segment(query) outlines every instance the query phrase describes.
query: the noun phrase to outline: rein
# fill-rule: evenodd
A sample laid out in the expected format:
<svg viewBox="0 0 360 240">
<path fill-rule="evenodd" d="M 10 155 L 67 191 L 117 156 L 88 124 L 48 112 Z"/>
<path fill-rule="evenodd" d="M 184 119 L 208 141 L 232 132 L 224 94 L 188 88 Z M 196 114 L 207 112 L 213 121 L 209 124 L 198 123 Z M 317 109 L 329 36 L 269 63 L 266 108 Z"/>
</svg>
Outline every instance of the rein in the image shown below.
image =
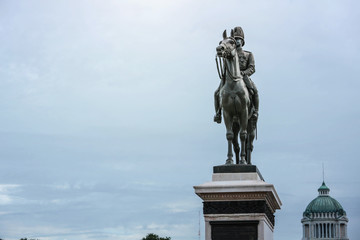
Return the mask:
<svg viewBox="0 0 360 240">
<path fill-rule="evenodd" d="M 228 64 L 225 62 L 227 61 L 224 62 L 225 68 L 228 72 L 231 79 L 236 82 L 237 81 L 239 81 L 239 79 L 234 77 L 231 73 L 228 67 Z"/>
<path fill-rule="evenodd" d="M 220 79 L 223 80 L 225 76 L 225 73 L 223 73 L 223 69 L 222 65 L 221 58 L 216 55 L 215 58 L 217 70 L 218 74 Z M 219 68 L 219 63 L 220 61 L 220 71 Z M 218 59 L 219 57 L 219 62 L 218 63 Z"/>
<path fill-rule="evenodd" d="M 219 77 L 221 80 L 225 79 L 225 73 L 228 72 L 230 77 L 233 81 L 239 81 L 239 79 L 235 77 L 231 74 L 231 70 L 230 72 L 227 62 L 223 60 L 224 64 L 224 73 L 223 71 L 222 60 L 221 60 L 222 58 L 216 55 L 215 59 L 216 63 L 216 65 Z M 220 61 L 220 71 L 219 68 L 219 63 Z M 219 61 L 218 60 L 219 57 Z"/>
</svg>

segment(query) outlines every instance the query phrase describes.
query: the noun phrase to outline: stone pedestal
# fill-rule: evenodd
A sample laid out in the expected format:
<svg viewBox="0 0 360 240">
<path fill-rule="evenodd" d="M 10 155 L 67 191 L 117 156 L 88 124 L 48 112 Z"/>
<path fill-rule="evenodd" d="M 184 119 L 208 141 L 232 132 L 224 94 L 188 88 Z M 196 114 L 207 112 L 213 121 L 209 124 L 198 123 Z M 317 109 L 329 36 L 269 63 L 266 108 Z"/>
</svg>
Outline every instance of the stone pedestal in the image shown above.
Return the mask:
<svg viewBox="0 0 360 240">
<path fill-rule="evenodd" d="M 205 221 L 205 240 L 273 240 L 273 234 L 275 222 L 274 214 L 276 209 L 280 209 L 281 203 L 273 185 L 265 182 L 259 171 L 255 165 L 222 165 L 220 166 L 215 166 L 211 181 L 198 186 L 194 186 L 195 192 L 203 201 L 203 210 Z"/>
</svg>

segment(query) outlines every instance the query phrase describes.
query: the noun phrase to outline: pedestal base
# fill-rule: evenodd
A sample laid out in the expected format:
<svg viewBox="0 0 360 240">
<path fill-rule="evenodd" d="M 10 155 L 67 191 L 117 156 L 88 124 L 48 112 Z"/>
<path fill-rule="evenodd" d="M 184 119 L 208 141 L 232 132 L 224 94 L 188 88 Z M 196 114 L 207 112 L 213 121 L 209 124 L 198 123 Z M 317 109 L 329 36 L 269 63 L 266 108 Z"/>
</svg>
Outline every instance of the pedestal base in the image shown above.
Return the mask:
<svg viewBox="0 0 360 240">
<path fill-rule="evenodd" d="M 226 239 L 227 240 L 252 239 L 256 240 L 258 235 L 258 229 L 259 221 L 210 221 L 210 225 L 212 226 L 207 228 L 212 230 L 211 231 L 211 236 L 213 240 L 222 240 Z"/>
<path fill-rule="evenodd" d="M 212 176 L 212 181 L 198 186 L 194 186 L 195 192 L 203 201 L 203 210 L 205 221 L 206 240 L 221 240 L 225 239 L 230 240 L 272 240 L 275 221 L 274 214 L 276 209 L 280 209 L 281 203 L 273 185 L 265 182 L 256 166 L 252 165 L 224 165 L 214 167 L 214 172 Z"/>
</svg>

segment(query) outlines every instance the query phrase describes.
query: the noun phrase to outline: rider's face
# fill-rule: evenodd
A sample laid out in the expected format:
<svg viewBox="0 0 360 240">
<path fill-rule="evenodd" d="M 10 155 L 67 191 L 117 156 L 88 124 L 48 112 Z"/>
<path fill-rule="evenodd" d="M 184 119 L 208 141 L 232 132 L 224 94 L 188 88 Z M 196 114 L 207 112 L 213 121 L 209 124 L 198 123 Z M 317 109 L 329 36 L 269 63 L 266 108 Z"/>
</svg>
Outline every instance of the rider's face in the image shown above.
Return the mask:
<svg viewBox="0 0 360 240">
<path fill-rule="evenodd" d="M 237 48 L 242 46 L 242 41 L 239 37 L 237 40 L 236 38 L 236 46 Z"/>
</svg>

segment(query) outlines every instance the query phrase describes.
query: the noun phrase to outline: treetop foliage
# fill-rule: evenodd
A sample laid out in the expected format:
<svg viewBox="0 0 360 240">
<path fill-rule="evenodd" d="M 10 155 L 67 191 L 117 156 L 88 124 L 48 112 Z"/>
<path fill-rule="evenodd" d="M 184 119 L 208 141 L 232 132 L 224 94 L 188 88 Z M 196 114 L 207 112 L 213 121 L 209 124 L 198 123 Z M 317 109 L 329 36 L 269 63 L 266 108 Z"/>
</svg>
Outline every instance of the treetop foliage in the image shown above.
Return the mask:
<svg viewBox="0 0 360 240">
<path fill-rule="evenodd" d="M 151 233 L 150 233 L 144 238 L 141 239 L 144 240 L 171 240 L 171 237 L 166 237 L 162 238 L 164 237 L 159 237 L 158 235 Z"/>
</svg>

